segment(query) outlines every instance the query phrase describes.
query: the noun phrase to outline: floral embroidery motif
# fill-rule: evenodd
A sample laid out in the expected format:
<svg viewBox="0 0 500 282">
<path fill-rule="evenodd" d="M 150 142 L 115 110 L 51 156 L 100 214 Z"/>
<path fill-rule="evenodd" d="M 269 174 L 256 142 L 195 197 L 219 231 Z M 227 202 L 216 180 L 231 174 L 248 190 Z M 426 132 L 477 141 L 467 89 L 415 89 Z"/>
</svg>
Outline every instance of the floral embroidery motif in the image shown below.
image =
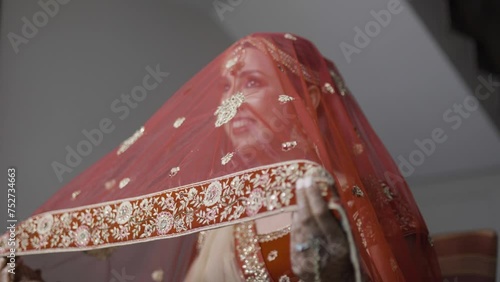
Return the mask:
<svg viewBox="0 0 500 282">
<path fill-rule="evenodd" d="M 282 143 L 282 150 L 285 151 L 289 151 L 297 146 L 297 142 L 295 141 L 288 141 L 290 142 L 286 142 Z"/>
<path fill-rule="evenodd" d="M 16 247 L 19 254 L 29 254 L 53 252 L 63 248 L 67 250 L 74 250 L 115 246 L 136 241 L 153 240 L 157 237 L 170 237 L 202 231 L 209 227 L 223 226 L 231 222 L 249 220 L 248 215 L 272 211 L 273 209 L 287 207 L 295 204 L 293 185 L 298 178 L 322 168 L 318 164 L 308 161 L 291 161 L 251 169 L 199 183 L 173 188 L 137 198 L 125 199 L 88 206 L 72 208 L 33 216 L 19 224 L 16 229 Z M 4 234 L 0 239 L 0 255 L 7 254 L 10 247 L 8 244 L 9 234 Z"/>
<path fill-rule="evenodd" d="M 280 102 L 284 104 L 285 103 L 290 102 L 295 100 L 296 99 L 290 96 L 286 95 L 282 94 L 284 95 L 279 95 L 278 99 L 279 101 Z"/>
<path fill-rule="evenodd" d="M 175 167 L 171 169 L 169 175 L 171 177 L 175 176 L 180 170 L 180 169 L 179 167 Z"/>
<path fill-rule="evenodd" d="M 252 216 L 258 213 L 258 211 L 262 208 L 264 201 L 264 195 L 265 195 L 263 190 L 259 188 L 253 190 L 250 194 L 247 204 L 246 211 L 247 215 Z"/>
<path fill-rule="evenodd" d="M 90 240 L 90 234 L 88 226 L 83 225 L 79 227 L 78 227 L 75 233 L 76 235 L 76 241 L 75 239 L 77 246 L 78 246 L 82 247 L 88 245 L 88 244 Z"/>
<path fill-rule="evenodd" d="M 279 278 L 279 282 L 289 282 L 291 281 L 289 277 L 287 275 L 283 275 Z"/>
<path fill-rule="evenodd" d="M 225 164 L 229 163 L 232 158 L 234 154 L 234 152 L 229 152 L 231 153 L 228 153 L 224 156 L 221 158 L 221 164 L 223 165 L 227 165 Z"/>
<path fill-rule="evenodd" d="M 355 195 L 357 197 L 362 197 L 364 196 L 364 192 L 362 191 L 360 187 L 356 186 L 354 186 L 352 190 L 353 195 Z"/>
<path fill-rule="evenodd" d="M 389 187 L 390 186 L 388 186 L 384 183 L 381 184 L 381 185 L 383 189 L 383 192 L 386 196 L 389 201 L 392 201 L 394 197 L 393 196 L 392 192 Z"/>
<path fill-rule="evenodd" d="M 119 224 L 124 224 L 128 222 L 132 215 L 133 211 L 133 207 L 131 203 L 127 201 L 128 202 L 123 202 L 118 208 L 117 210 L 116 221 Z"/>
<path fill-rule="evenodd" d="M 54 220 L 52 215 L 50 214 L 46 214 L 38 220 L 37 227 L 37 232 L 42 235 L 47 234 L 51 230 Z"/>
<path fill-rule="evenodd" d="M 204 196 L 203 204 L 208 207 L 213 205 L 218 202 L 219 202 L 221 196 L 222 190 L 222 186 L 220 182 L 218 181 L 214 181 L 216 182 L 212 182 L 204 192 L 205 198 Z"/>
<path fill-rule="evenodd" d="M 73 200 L 74 200 L 78 197 L 81 192 L 81 190 L 76 190 L 78 191 L 73 192 L 71 197 L 72 199 Z"/>
<path fill-rule="evenodd" d="M 169 232 L 173 226 L 174 220 L 174 219 L 173 215 L 169 212 L 162 212 L 158 215 L 157 222 L 157 232 L 162 235 L 163 235 Z"/>
<path fill-rule="evenodd" d="M 151 277 L 153 281 L 158 282 L 162 282 L 164 278 L 164 271 L 161 269 L 159 269 L 152 272 Z"/>
<path fill-rule="evenodd" d="M 267 258 L 268 261 L 274 261 L 278 256 L 278 252 L 277 250 L 273 250 L 269 252 Z"/>
<path fill-rule="evenodd" d="M 129 147 L 133 145 L 143 134 L 146 128 L 142 127 L 137 131 L 130 137 L 123 142 L 120 146 L 117 152 L 117 155 L 119 155 L 126 151 Z"/>
<path fill-rule="evenodd" d="M 174 128 L 178 128 L 182 125 L 186 118 L 184 117 L 180 117 L 177 119 L 176 120 L 173 125 Z"/>
<path fill-rule="evenodd" d="M 298 39 L 297 38 L 291 34 L 289 33 L 287 33 L 283 36 L 287 39 L 294 40 L 294 41 Z"/>
<path fill-rule="evenodd" d="M 122 189 L 130 182 L 130 178 L 126 178 L 122 179 L 119 183 L 119 188 Z"/>
<path fill-rule="evenodd" d="M 238 92 L 225 100 L 224 100 L 214 113 L 217 117 L 215 124 L 216 127 L 219 127 L 228 122 L 236 115 L 238 108 L 242 105 L 245 100 L 245 96 L 242 92 Z"/>
</svg>

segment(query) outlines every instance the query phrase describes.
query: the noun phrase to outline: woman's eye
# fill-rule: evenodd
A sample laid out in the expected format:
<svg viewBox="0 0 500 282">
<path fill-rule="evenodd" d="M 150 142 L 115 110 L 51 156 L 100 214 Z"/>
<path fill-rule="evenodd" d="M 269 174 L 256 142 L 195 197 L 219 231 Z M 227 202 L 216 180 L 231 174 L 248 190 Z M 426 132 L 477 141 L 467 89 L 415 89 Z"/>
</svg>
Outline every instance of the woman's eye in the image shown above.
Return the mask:
<svg viewBox="0 0 500 282">
<path fill-rule="evenodd" d="M 258 80 L 254 79 L 249 79 L 246 84 L 246 87 L 249 88 L 256 87 L 260 86 L 260 84 Z"/>
</svg>

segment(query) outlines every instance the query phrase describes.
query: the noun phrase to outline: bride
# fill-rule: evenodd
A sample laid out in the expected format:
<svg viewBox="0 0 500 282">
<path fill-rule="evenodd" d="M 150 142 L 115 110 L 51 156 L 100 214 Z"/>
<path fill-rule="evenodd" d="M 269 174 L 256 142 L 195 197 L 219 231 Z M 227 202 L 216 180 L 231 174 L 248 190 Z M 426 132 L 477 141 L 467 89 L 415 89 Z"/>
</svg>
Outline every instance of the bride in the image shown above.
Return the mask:
<svg viewBox="0 0 500 282">
<path fill-rule="evenodd" d="M 47 254 L 65 251 L 85 251 L 84 256 L 99 254 L 103 248 L 118 247 L 90 265 L 99 265 L 119 259 L 137 257 L 138 251 L 131 244 L 140 243 L 142 266 L 135 266 L 137 281 L 364 281 L 440 281 L 440 273 L 425 223 L 407 186 L 390 156 L 364 116 L 333 64 L 322 56 L 311 42 L 292 34 L 260 33 L 250 35 L 238 41 L 190 80 L 139 130 L 119 147 L 66 186 L 18 228 L 16 236 L 20 254 Z M 85 273 L 87 281 L 109 281 L 109 273 Z M 48 273 L 42 268 L 44 276 L 59 277 L 58 267 L 52 267 Z M 158 264 L 162 271 L 151 273 L 150 264 Z"/>
</svg>

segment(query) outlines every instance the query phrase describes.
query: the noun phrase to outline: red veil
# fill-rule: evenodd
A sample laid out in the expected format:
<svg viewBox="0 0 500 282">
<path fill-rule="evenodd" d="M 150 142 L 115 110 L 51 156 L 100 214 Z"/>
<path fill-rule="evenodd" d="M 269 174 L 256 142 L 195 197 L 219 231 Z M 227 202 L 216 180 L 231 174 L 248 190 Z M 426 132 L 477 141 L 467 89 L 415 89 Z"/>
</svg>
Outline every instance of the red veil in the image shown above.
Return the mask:
<svg viewBox="0 0 500 282">
<path fill-rule="evenodd" d="M 16 229 L 17 255 L 40 254 L 41 262 L 33 262 L 49 281 L 121 281 L 119 277 L 134 277 L 135 281 L 179 281 L 183 279 L 193 258 L 197 232 L 235 224 L 295 209 L 294 185 L 298 177 L 318 171 L 331 178 L 334 184 L 324 200 L 330 200 L 333 192 L 338 194 L 354 240 L 361 267 L 372 281 L 439 281 L 440 274 L 426 226 L 408 187 L 391 158 L 346 87 L 337 69 L 308 40 L 289 34 L 251 34 L 240 40 L 216 58 L 182 87 L 131 137 L 63 188 Z M 7 234 L 0 243 L 2 256 L 8 253 Z"/>
</svg>

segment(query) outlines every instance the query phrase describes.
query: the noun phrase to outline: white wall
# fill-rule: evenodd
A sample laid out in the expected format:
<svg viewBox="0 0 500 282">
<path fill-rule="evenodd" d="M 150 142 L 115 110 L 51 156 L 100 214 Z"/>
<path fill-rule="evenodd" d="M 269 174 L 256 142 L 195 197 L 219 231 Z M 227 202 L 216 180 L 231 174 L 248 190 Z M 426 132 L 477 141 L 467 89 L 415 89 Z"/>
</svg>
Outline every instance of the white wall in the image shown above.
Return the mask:
<svg viewBox="0 0 500 282">
<path fill-rule="evenodd" d="M 17 188 L 17 214 L 19 219 L 24 219 L 61 187 L 66 183 L 119 144 L 141 126 L 179 87 L 232 42 L 209 17 L 168 1 L 73 1 L 59 7 L 59 11 L 25 44 L 21 44 L 17 55 L 7 36 L 12 32 L 22 36 L 23 16 L 31 20 L 34 14 L 43 10 L 35 1 L 4 0 L 2 6 L 0 85 L 0 180 L 6 184 L 7 167 L 14 166 L 18 169 Z M 64 174 L 62 183 L 58 179 L 51 166 L 52 161 L 64 162 L 67 146 L 74 148 L 78 142 L 85 139 L 81 131 L 97 128 L 102 118 L 110 118 L 116 127 L 113 132 L 105 135 L 102 143 L 94 147 L 92 151 L 73 172 Z M 169 76 L 155 89 L 122 121 L 109 105 L 123 93 L 129 94 L 133 87 L 142 83 L 148 65 L 154 67 L 159 64 L 161 72 L 170 72 Z M 0 217 L 2 231 L 6 224 L 6 212 L 1 212 Z M 6 211 L 6 201 L 1 200 L 0 211 Z M 0 198 L 5 199 L 6 195 L 2 194 Z"/>
</svg>

